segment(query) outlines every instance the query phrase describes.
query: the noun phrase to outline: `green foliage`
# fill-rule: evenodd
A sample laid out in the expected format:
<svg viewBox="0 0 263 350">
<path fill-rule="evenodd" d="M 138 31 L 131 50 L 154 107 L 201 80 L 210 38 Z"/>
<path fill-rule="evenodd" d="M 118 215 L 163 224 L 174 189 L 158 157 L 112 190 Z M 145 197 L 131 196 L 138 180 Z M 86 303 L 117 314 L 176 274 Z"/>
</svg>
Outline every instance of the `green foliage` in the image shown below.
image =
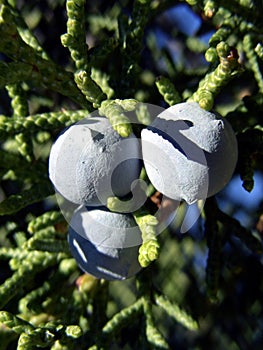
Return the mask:
<svg viewBox="0 0 263 350">
<path fill-rule="evenodd" d="M 99 110 L 100 114 L 106 116 L 109 120 L 114 130 L 118 132 L 122 137 L 128 137 L 132 131 L 132 127 L 128 118 L 125 113 L 126 112 L 132 111 L 135 109 L 137 102 L 136 100 L 129 99 L 125 100 L 106 100 L 101 103 Z"/>
<path fill-rule="evenodd" d="M 159 254 L 159 249 L 160 247 L 156 237 L 157 233 L 156 226 L 158 225 L 158 221 L 155 216 L 151 215 L 145 208 L 141 208 L 133 213 L 136 222 L 141 231 L 142 235 L 142 240 L 143 242 L 139 250 L 139 255 L 138 260 L 142 267 L 146 267 L 153 261 L 157 259 Z"/>
<path fill-rule="evenodd" d="M 189 233 L 182 236 L 178 230 L 185 212 L 184 204 L 180 205 L 176 218 L 163 234 L 157 237 L 158 220 L 153 216 L 160 206 L 169 205 L 169 201 L 159 201 L 159 196 L 144 174 L 142 178 L 147 182 L 147 189 L 142 192 L 148 198 L 143 209 L 132 210 L 130 200 L 110 197 L 107 204 L 110 210 L 122 212 L 131 211 L 142 233 L 142 242 L 138 258 L 143 269 L 137 276 L 127 281 L 109 283 L 82 273 L 68 250 L 67 238 L 68 224 L 59 210 L 52 185 L 48 176 L 48 158 L 51 145 L 64 128 L 86 117 L 95 109 L 107 117 L 117 132 L 124 138 L 151 123 L 151 117 L 141 102 L 165 106 L 188 100 L 198 102 L 202 108 L 215 110 L 227 118 L 236 132 L 239 150 L 239 158 L 235 174 L 240 176 L 244 188 L 249 192 L 253 191 L 255 170 L 263 172 L 263 83 L 262 72 L 263 62 L 262 33 L 263 9 L 262 2 L 249 0 L 225 1 L 197 0 L 179 1 L 194 11 L 202 21 L 201 32 L 213 31 L 208 44 L 201 41 L 198 33 L 188 36 L 175 24 L 167 20 L 166 10 L 178 4 L 176 0 L 68 1 L 30 1 L 0 0 L 0 245 L 0 350 L 48 348 L 53 350 L 64 349 L 201 349 L 205 348 L 237 350 L 247 348 L 262 348 L 262 300 L 263 296 L 262 231 L 255 231 L 256 223 L 262 213 L 262 206 L 250 216 L 253 224 L 244 227 L 233 215 L 237 209 L 230 197 L 224 212 L 214 197 L 207 200 L 199 222 L 197 238 Z M 168 48 L 158 45 L 158 30 L 163 31 L 169 38 Z M 136 115 L 137 130 L 128 117 Z M 174 57 L 171 47 L 180 51 Z"/>
<path fill-rule="evenodd" d="M 165 102 L 166 102 L 171 106 L 177 103 L 181 102 L 181 98 L 179 94 L 176 90 L 174 86 L 171 81 L 168 80 L 170 79 L 163 77 L 159 77 L 156 82 L 156 85 L 160 93 L 164 98 Z"/>
<path fill-rule="evenodd" d="M 220 63 L 212 73 L 206 75 L 204 79 L 200 81 L 198 89 L 193 95 L 191 99 L 199 103 L 200 106 L 205 109 L 208 110 L 212 109 L 214 102 L 214 98 L 217 93 L 221 90 L 224 85 L 228 83 L 230 79 L 231 79 L 237 75 L 240 69 L 240 66 L 238 61 L 238 57 L 235 51 L 230 49 L 230 48 L 226 43 L 221 41 L 216 47 L 216 50 Z M 208 61 L 214 61 L 214 56 L 212 59 L 210 54 L 205 58 L 208 58 Z"/>
</svg>

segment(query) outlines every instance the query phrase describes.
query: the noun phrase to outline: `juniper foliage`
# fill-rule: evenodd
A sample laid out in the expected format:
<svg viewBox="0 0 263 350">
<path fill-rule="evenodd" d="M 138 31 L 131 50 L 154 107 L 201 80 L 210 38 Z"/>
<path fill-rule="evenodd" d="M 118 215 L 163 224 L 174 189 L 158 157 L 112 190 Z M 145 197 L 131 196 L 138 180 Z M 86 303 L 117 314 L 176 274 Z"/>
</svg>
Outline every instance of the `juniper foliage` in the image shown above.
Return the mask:
<svg viewBox="0 0 263 350">
<path fill-rule="evenodd" d="M 53 350 L 66 349 L 201 349 L 206 348 L 235 350 L 262 348 L 263 303 L 262 230 L 263 197 L 260 208 L 251 215 L 252 225 L 245 227 L 234 217 L 236 208 L 231 198 L 227 198 L 230 210 L 222 211 L 216 197 L 207 200 L 203 208 L 196 235 L 189 233 L 182 235 L 176 230 L 186 210 L 184 204 L 180 205 L 176 222 L 157 238 L 155 234 L 156 219 L 151 215 L 150 206 L 159 202 L 150 183 L 147 190 L 148 198 L 145 207 L 133 214 L 142 232 L 143 241 L 138 258 L 144 268 L 135 278 L 121 282 L 107 282 L 82 273 L 68 251 L 67 238 L 68 225 L 58 207 L 52 186 L 48 177 L 48 158 L 51 145 L 62 129 L 85 117 L 95 109 L 107 116 L 122 136 L 127 137 L 132 130 L 127 111 L 134 111 L 141 101 L 166 107 L 184 101 L 197 101 L 203 109 L 219 111 L 230 122 L 238 137 L 239 157 L 236 172 L 248 192 L 253 191 L 255 171 L 263 171 L 263 123 L 262 119 L 263 97 L 263 58 L 262 39 L 263 3 L 256 0 L 215 1 L 207 0 L 123 0 L 119 1 L 51 0 L 40 1 L 0 0 L 0 202 L 0 350 L 48 348 Z M 186 34 L 168 15 L 167 11 L 182 5 L 187 6 L 203 23 L 193 35 Z M 146 112 L 141 108 L 137 113 L 142 128 L 150 122 Z M 109 208 L 117 211 L 121 200 L 110 197 Z M 208 43 L 201 40 L 204 33 L 211 35 Z M 167 45 L 159 45 L 160 34 L 166 41 Z"/>
</svg>

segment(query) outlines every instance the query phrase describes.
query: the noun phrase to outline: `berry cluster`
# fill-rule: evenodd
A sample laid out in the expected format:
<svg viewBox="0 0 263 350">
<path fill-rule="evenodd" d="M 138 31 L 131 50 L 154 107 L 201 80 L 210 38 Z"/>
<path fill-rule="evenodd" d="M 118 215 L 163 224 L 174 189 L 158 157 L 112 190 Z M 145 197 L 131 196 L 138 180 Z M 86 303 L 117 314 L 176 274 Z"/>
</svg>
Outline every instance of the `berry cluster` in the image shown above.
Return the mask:
<svg viewBox="0 0 263 350">
<path fill-rule="evenodd" d="M 160 113 L 151 124 L 142 130 L 140 141 L 133 133 L 123 139 L 113 128 L 106 117 L 91 117 L 71 126 L 61 134 L 51 149 L 49 164 L 49 172 L 50 178 L 58 193 L 69 203 L 74 203 L 76 209 L 71 215 L 68 239 L 71 252 L 83 270 L 97 277 L 111 280 L 129 278 L 138 272 L 141 267 L 138 261 L 138 253 L 141 242 L 141 232 L 131 212 L 122 213 L 109 211 L 107 207 L 107 199 L 114 196 L 122 198 L 130 193 L 133 182 L 139 178 L 143 165 L 151 183 L 157 191 L 174 200 L 191 204 L 216 194 L 226 185 L 231 178 L 237 162 L 237 144 L 235 135 L 229 123 L 215 114 L 204 110 L 195 102 L 185 102 L 173 106 Z"/>
</svg>

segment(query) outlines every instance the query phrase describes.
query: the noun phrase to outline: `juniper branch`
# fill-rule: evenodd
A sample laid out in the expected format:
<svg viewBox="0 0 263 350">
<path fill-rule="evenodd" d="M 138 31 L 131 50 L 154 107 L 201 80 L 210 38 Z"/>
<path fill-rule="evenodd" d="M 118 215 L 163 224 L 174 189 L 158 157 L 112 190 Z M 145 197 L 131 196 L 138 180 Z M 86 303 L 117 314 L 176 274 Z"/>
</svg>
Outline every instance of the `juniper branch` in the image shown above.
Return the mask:
<svg viewBox="0 0 263 350">
<path fill-rule="evenodd" d="M 29 114 L 29 110 L 27 100 L 25 92 L 19 84 L 11 84 L 6 87 L 11 98 L 12 99 L 11 103 L 13 110 L 13 117 L 24 117 Z M 15 136 L 16 141 L 18 142 L 18 150 L 22 156 L 24 156 L 27 161 L 31 163 L 34 159 L 33 146 L 32 140 L 27 133 L 22 133 Z"/>
<path fill-rule="evenodd" d="M 66 3 L 67 14 L 68 18 L 67 23 L 67 33 L 61 36 L 61 40 L 63 45 L 69 49 L 72 58 L 75 64 L 77 70 L 81 69 L 86 70 L 88 73 L 90 70 L 87 59 L 87 53 L 88 47 L 86 43 L 85 22 L 85 10 L 84 6 L 86 1 L 84 0 L 78 0 L 74 1 L 70 0 L 67 0 Z"/>
<path fill-rule="evenodd" d="M 35 182 L 43 181 L 43 178 L 47 178 L 46 171 L 46 164 L 42 161 L 40 159 L 35 162 L 29 166 L 28 161 L 24 159 L 19 155 L 6 151 L 0 149 L 0 156 L 1 160 L 0 169 L 12 170 L 17 178 L 22 179 L 20 178 L 29 179 Z"/>
<path fill-rule="evenodd" d="M 104 335 L 111 336 L 121 331 L 121 329 L 131 322 L 136 317 L 142 312 L 143 301 L 142 297 L 136 301 L 136 302 L 129 306 L 123 309 L 112 317 L 106 324 L 103 328 L 102 331 Z"/>
<path fill-rule="evenodd" d="M 244 36 L 243 43 L 244 50 L 246 54 L 250 64 L 250 66 L 253 72 L 258 85 L 259 91 L 261 93 L 263 93 L 263 78 L 262 74 L 260 70 L 259 64 L 257 61 L 257 56 L 254 50 L 252 37 L 249 33 Z"/>
<path fill-rule="evenodd" d="M 105 95 L 100 87 L 91 77 L 85 70 L 78 70 L 75 74 L 75 81 L 78 87 L 88 101 L 92 103 L 94 108 L 98 108 L 100 105 L 102 101 L 106 99 L 106 95 Z"/>
<path fill-rule="evenodd" d="M 153 261 L 157 259 L 159 255 L 160 246 L 157 239 L 157 235 L 156 226 L 158 225 L 158 221 L 155 216 L 151 215 L 146 209 L 142 207 L 142 208 L 133 213 L 134 218 L 140 229 L 142 233 L 142 238 L 143 242 L 139 249 L 139 255 L 138 260 L 142 267 L 146 267 Z"/>
<path fill-rule="evenodd" d="M 39 347 L 43 347 L 50 346 L 54 341 L 54 335 L 48 331 L 46 332 L 42 329 L 39 328 L 29 333 L 22 333 L 19 338 L 17 346 L 17 350 L 34 350 L 36 346 Z"/>
<path fill-rule="evenodd" d="M 255 51 L 260 59 L 262 60 L 263 58 L 263 48 L 262 43 L 258 43 L 255 48 Z"/>
<path fill-rule="evenodd" d="M 56 265 L 64 256 L 63 254 L 52 253 L 46 252 L 33 251 L 27 253 L 27 258 L 22 261 L 21 262 L 20 266 L 16 272 L 0 286 L 0 308 L 2 308 L 24 288 L 28 285 L 29 281 L 39 272 L 46 269 L 48 267 Z"/>
<path fill-rule="evenodd" d="M 19 13 L 16 8 L 16 4 L 12 5 L 9 0 L 9 4 L 13 7 L 10 10 L 11 14 L 12 12 L 12 17 L 19 33 L 23 41 L 28 45 L 33 48 L 35 52 L 44 59 L 49 59 L 48 54 L 46 53 L 36 37 L 28 27 L 25 21 L 21 15 Z"/>
<path fill-rule="evenodd" d="M 135 0 L 131 17 L 132 19 L 130 24 L 126 23 L 126 27 L 124 30 L 119 26 L 119 30 L 120 32 L 124 31 L 122 38 L 122 54 L 123 58 L 122 69 L 122 78 L 123 76 L 122 84 L 125 92 L 131 95 L 133 94 L 134 88 L 136 83 L 135 78 L 138 72 L 139 68 L 138 62 L 140 53 L 142 48 L 142 40 L 144 32 L 145 27 L 150 16 L 150 0 Z M 119 20 L 119 24 L 122 22 Z"/>
<path fill-rule="evenodd" d="M 159 77 L 156 81 L 156 85 L 160 93 L 164 98 L 165 102 L 166 102 L 171 106 L 181 102 L 181 98 L 178 92 L 172 82 L 167 78 L 163 77 Z"/>
<path fill-rule="evenodd" d="M 163 336 L 157 328 L 154 322 L 153 316 L 152 307 L 150 300 L 147 299 L 149 298 L 143 298 L 143 308 L 146 319 L 146 336 L 148 341 L 154 348 L 159 349 L 169 350 L 170 348 L 168 344 Z"/>
<path fill-rule="evenodd" d="M 98 108 L 101 102 L 107 97 L 103 92 L 100 87 L 91 77 L 91 67 L 89 63 L 88 64 L 87 53 L 88 47 L 86 43 L 85 23 L 84 10 L 85 0 L 76 0 L 78 1 L 67 0 L 66 4 L 67 8 L 68 21 L 67 22 L 67 33 L 62 36 L 61 39 L 63 45 L 69 48 L 70 53 L 73 60 L 75 64 L 77 71 L 74 75 L 76 84 L 87 100 L 93 104 L 94 108 Z"/>
<path fill-rule="evenodd" d="M 199 84 L 198 90 L 196 91 L 190 99 L 199 103 L 202 108 L 209 110 L 213 107 L 214 98 L 227 83 L 241 71 L 241 67 L 238 61 L 238 56 L 236 50 L 230 49 L 226 43 L 222 42 L 217 45 L 216 49 L 220 59 L 220 63 L 214 71 L 206 75 L 205 77 Z"/>
<path fill-rule="evenodd" d="M 57 223 L 64 222 L 65 219 L 60 211 L 48 211 L 50 212 L 46 212 L 40 216 L 30 221 L 30 222 L 28 225 L 28 232 L 30 232 L 32 234 L 44 228 L 49 226 L 53 226 L 57 224 Z"/>
<path fill-rule="evenodd" d="M 87 110 L 79 110 L 75 111 L 65 110 L 61 110 L 63 111 L 46 113 L 32 115 L 25 118 L 11 118 L 4 116 L 0 116 L 0 138 L 4 138 L 15 135 L 19 133 L 28 131 L 30 133 L 34 133 L 39 130 L 53 130 L 56 128 L 62 128 L 70 125 L 86 117 L 88 113 Z"/>
<path fill-rule="evenodd" d="M 0 13 L 0 34 L 2 39 L 0 42 L 0 51 L 16 62 L 26 63 L 32 67 L 28 70 L 34 73 L 32 78 L 36 78 L 38 85 L 50 88 L 50 89 L 58 92 L 70 98 L 81 106 L 88 108 L 89 106 L 86 102 L 82 94 L 80 94 L 74 82 L 74 79 L 71 73 L 67 72 L 61 67 L 49 59 L 45 59 L 38 55 L 34 48 L 26 44 L 22 39 L 16 27 L 13 14 L 11 8 L 6 4 L 1 6 Z M 28 78 L 32 75 L 31 73 Z"/>
<path fill-rule="evenodd" d="M 13 214 L 24 208 L 29 205 L 40 201 L 54 193 L 54 189 L 50 182 L 44 182 L 36 184 L 29 189 L 19 193 L 20 194 L 12 195 L 0 203 L 0 215 L 8 215 Z"/>
<path fill-rule="evenodd" d="M 238 169 L 241 178 L 243 182 L 242 186 L 249 192 L 253 190 L 254 184 L 254 172 L 256 165 L 255 159 L 255 155 L 262 153 L 263 151 L 262 143 L 263 139 L 263 132 L 262 127 L 254 126 L 254 128 L 247 128 L 237 135 L 239 147 L 239 151 L 240 157 L 239 155 Z M 251 107 L 254 111 L 261 105 L 257 103 L 257 107 L 252 106 L 254 103 L 252 99 L 248 104 L 252 103 Z"/>
<path fill-rule="evenodd" d="M 114 95 L 114 90 L 110 87 L 109 82 L 109 76 L 105 73 L 104 73 L 100 70 L 96 68 L 92 68 L 91 73 L 91 77 L 100 88 L 107 97 L 107 99 L 111 99 Z"/>
<path fill-rule="evenodd" d="M 59 264 L 58 268 L 50 280 L 46 280 L 41 286 L 29 292 L 27 295 L 20 299 L 19 304 L 19 311 L 24 314 L 27 315 L 29 310 L 35 313 L 41 313 L 45 311 L 45 307 L 43 305 L 43 301 L 51 295 L 56 295 L 61 288 L 61 285 L 67 282 L 65 278 L 71 275 L 75 271 L 77 267 L 76 263 L 74 259 L 63 259 Z"/>
<path fill-rule="evenodd" d="M 29 112 L 27 100 L 25 92 L 22 88 L 21 85 L 15 84 L 11 84 L 6 87 L 10 97 L 12 98 L 11 104 L 13 111 L 13 116 L 16 117 L 23 117 L 27 116 Z"/>
<path fill-rule="evenodd" d="M 118 132 L 122 137 L 128 137 L 132 131 L 132 127 L 129 120 L 128 116 L 124 113 L 135 110 L 137 104 L 136 100 L 131 99 L 121 100 L 117 99 L 115 100 L 109 100 L 103 101 L 99 109 L 99 114 L 106 116 L 109 120 L 114 130 Z"/>
<path fill-rule="evenodd" d="M 198 330 L 199 326 L 197 321 L 192 318 L 186 311 L 181 308 L 176 304 L 169 301 L 166 297 L 157 295 L 155 295 L 155 300 L 156 304 L 166 311 L 167 314 L 173 318 L 182 325 L 190 330 L 194 331 Z"/>
<path fill-rule="evenodd" d="M 64 252 L 65 254 L 69 254 L 68 243 L 67 245 L 66 239 L 66 235 L 57 234 L 53 225 L 48 227 L 46 227 L 41 230 L 37 232 L 29 239 L 26 242 L 23 246 L 24 249 L 33 250 L 38 250 L 52 252 Z"/>
<path fill-rule="evenodd" d="M 15 332 L 19 334 L 24 333 L 29 333 L 35 329 L 35 327 L 31 324 L 28 322 L 14 315 L 9 312 L 5 311 L 0 311 L 0 323 L 4 324 L 6 327 L 10 328 Z"/>
<path fill-rule="evenodd" d="M 34 81 L 38 81 L 38 73 L 33 71 L 33 66 L 28 63 L 22 62 L 9 62 L 9 63 L 0 61 L 0 87 L 4 87 L 9 84 L 13 84 L 23 82 L 21 81 L 26 81 L 30 79 Z"/>
<path fill-rule="evenodd" d="M 69 255 L 69 251 L 68 244 L 66 241 L 57 240 L 53 239 L 31 239 L 27 244 L 28 250 L 34 250 L 50 252 L 54 253 L 58 253 L 62 252 Z"/>
<path fill-rule="evenodd" d="M 20 249 L 16 248 L 4 247 L 0 247 L 0 260 L 8 260 L 16 256 L 19 256 L 21 252 Z"/>
</svg>

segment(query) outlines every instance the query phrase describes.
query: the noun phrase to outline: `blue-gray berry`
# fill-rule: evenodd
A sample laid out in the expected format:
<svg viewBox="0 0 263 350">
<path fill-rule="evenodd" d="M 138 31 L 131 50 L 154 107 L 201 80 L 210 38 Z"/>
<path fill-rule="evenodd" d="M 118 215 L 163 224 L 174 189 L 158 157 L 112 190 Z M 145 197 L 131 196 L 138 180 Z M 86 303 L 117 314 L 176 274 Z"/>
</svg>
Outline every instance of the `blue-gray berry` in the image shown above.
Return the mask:
<svg viewBox="0 0 263 350">
<path fill-rule="evenodd" d="M 200 107 L 198 103 L 192 102 L 186 102 L 172 106 L 164 111 L 155 119 L 151 125 L 142 130 L 142 154 L 147 174 L 154 187 L 166 196 L 176 200 L 185 200 L 189 205 L 200 199 L 204 199 L 217 193 L 228 183 L 232 176 L 236 165 L 238 153 L 236 137 L 229 123 L 224 119 L 219 117 L 214 113 L 206 111 Z"/>
<path fill-rule="evenodd" d="M 77 204 L 96 205 L 105 205 L 109 196 L 124 196 L 130 192 L 132 182 L 138 178 L 141 170 L 141 148 L 138 140 L 132 133 L 128 138 L 123 138 L 114 130 L 106 117 L 91 117 L 83 120 L 65 130 L 58 138 L 52 147 L 49 160 L 49 176 L 58 193 L 69 201 Z"/>
<path fill-rule="evenodd" d="M 81 206 L 74 214 L 70 223 L 68 238 L 70 250 L 73 256 L 82 270 L 87 273 L 94 275 L 95 277 L 110 280 L 122 280 L 133 276 L 140 271 L 141 267 L 138 261 L 138 252 L 141 241 L 141 233 L 132 216 L 128 214 L 122 214 L 110 212 L 105 208 L 88 208 Z"/>
</svg>

